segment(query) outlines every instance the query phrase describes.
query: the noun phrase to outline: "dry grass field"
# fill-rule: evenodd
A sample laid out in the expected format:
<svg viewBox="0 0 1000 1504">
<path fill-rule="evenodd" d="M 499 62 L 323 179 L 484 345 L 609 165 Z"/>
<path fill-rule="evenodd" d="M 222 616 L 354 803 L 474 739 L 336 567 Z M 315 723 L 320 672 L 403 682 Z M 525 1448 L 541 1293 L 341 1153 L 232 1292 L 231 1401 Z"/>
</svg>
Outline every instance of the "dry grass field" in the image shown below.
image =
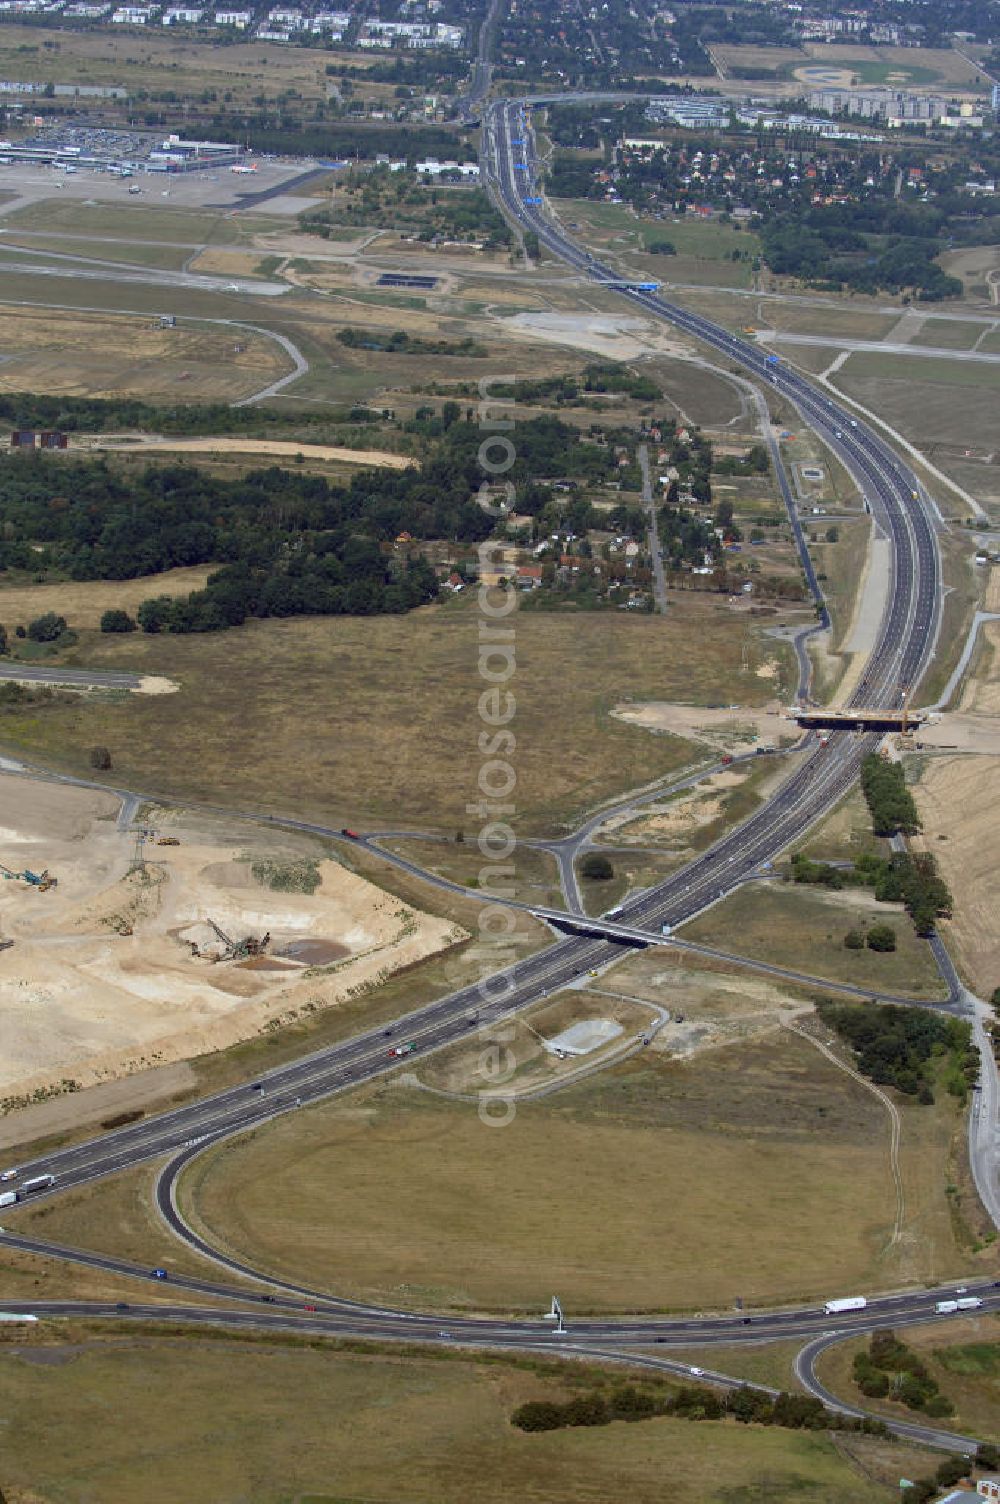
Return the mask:
<svg viewBox="0 0 1000 1504">
<path fill-rule="evenodd" d="M 470 826 L 468 839 L 458 843 L 453 840 L 443 841 L 397 840 L 386 843 L 387 848 L 417 863 L 421 868 L 468 887 L 476 888 L 485 863 L 474 839 L 474 827 Z M 522 843 L 515 850 L 510 860 L 514 872 L 504 879 L 508 896 L 514 900 L 550 907 L 564 907 L 555 859 L 547 852 L 536 850 Z"/>
<path fill-rule="evenodd" d="M 140 603 L 152 595 L 180 596 L 202 588 L 214 566 L 196 566 L 176 569 L 138 579 L 118 581 L 61 582 L 57 585 L 7 585 L 0 582 L 0 618 L 12 633 L 16 625 L 26 623 L 47 611 L 57 608 L 72 629 L 98 631 L 101 616 L 107 609 L 120 608 L 134 614 Z"/>
<path fill-rule="evenodd" d="M 629 267 L 643 276 L 665 280 L 672 284 L 704 284 L 749 288 L 752 284 L 750 260 L 734 262 L 730 258 L 731 251 L 742 250 L 751 258 L 760 251 L 756 235 L 726 225 L 695 223 L 683 220 L 663 222 L 640 218 L 627 207 L 584 200 L 570 200 L 557 203 L 558 212 L 564 222 L 572 220 L 582 226 L 588 244 L 599 245 L 610 252 L 627 256 Z M 677 254 L 668 257 L 645 254 L 647 245 L 663 238 L 675 244 Z"/>
<path fill-rule="evenodd" d="M 860 789 L 856 788 L 818 825 L 811 830 L 803 841 L 800 849 L 817 861 L 852 860 L 861 855 L 872 852 L 883 854 L 887 849 L 886 842 L 873 835 L 871 817 Z"/>
<path fill-rule="evenodd" d="M 744 888 L 683 927 L 682 937 L 798 970 L 882 992 L 932 999 L 946 994 L 927 943 L 916 936 L 909 918 L 898 905 L 878 903 L 867 889 L 848 888 L 838 892 L 781 884 L 756 884 Z M 842 941 L 850 928 L 865 928 L 880 922 L 889 922 L 896 932 L 897 950 L 893 953 L 847 950 Z"/>
<path fill-rule="evenodd" d="M 192 249 L 210 242 L 220 246 L 249 244 L 256 233 L 274 232 L 275 220 L 264 216 L 150 203 L 120 202 L 102 203 L 71 197 L 62 196 L 35 200 L 18 206 L 4 216 L 4 225 L 11 227 L 17 241 L 23 231 L 29 239 L 35 232 L 40 237 L 120 237 L 127 243 L 155 246 L 174 245 Z M 55 241 L 51 241 L 52 249 L 62 249 Z M 100 255 L 96 250 L 87 254 Z"/>
<path fill-rule="evenodd" d="M 181 270 L 194 249 L 183 246 L 133 241 L 120 237 L 73 237 L 52 231 L 36 235 L 15 230 L 4 236 L 3 254 L 23 263 L 26 259 L 21 252 L 25 249 L 40 253 L 30 259 L 34 261 L 50 261 L 56 252 L 59 257 L 76 256 L 87 262 L 106 262 L 153 267 L 170 270 Z"/>
<path fill-rule="evenodd" d="M 1000 366 L 869 353 L 852 355 L 830 380 L 845 393 L 872 410 L 933 458 L 935 444 L 989 447 L 995 439 L 997 402 L 1000 395 Z"/>
<path fill-rule="evenodd" d="M 113 1338 L 94 1328 L 72 1326 L 60 1342 L 0 1348 L 0 1406 L 11 1421 L 4 1450 L 4 1491 L 13 1504 L 136 1504 L 212 1504 L 251 1497 L 255 1504 L 361 1504 L 461 1504 L 473 1497 L 485 1504 L 543 1498 L 547 1504 L 601 1504 L 625 1494 L 637 1504 L 660 1504 L 668 1477 L 671 1504 L 704 1504 L 710 1498 L 766 1497 L 778 1504 L 822 1498 L 824 1504 L 891 1504 L 890 1474 L 869 1445 L 859 1466 L 829 1436 L 717 1422 L 690 1422 L 668 1419 L 529 1435 L 509 1426 L 510 1411 L 528 1398 L 567 1398 L 577 1384 L 610 1381 L 591 1369 L 577 1375 L 540 1359 L 522 1364 L 470 1357 L 345 1351 L 321 1344 L 295 1345 L 288 1339 L 176 1338 L 141 1332 Z"/>
<path fill-rule="evenodd" d="M 887 1248 L 895 1207 L 889 1177 L 886 1116 L 881 1104 L 796 1035 L 781 1034 L 680 1059 L 655 1049 L 545 1099 L 523 1104 L 503 1130 L 484 1127 L 473 1104 L 426 1096 L 399 1083 L 318 1107 L 211 1152 L 195 1164 L 180 1193 L 186 1209 L 210 1235 L 258 1264 L 335 1291 L 417 1307 L 540 1311 L 556 1289 L 568 1312 L 727 1307 L 738 1293 L 751 1304 L 814 1297 L 823 1291 L 891 1285 L 968 1267 L 968 1257 L 955 1250 L 944 1187 L 946 1157 L 958 1115 L 949 1102 L 938 1113 L 914 1109 L 905 1126 L 909 1204 L 905 1246 Z"/>
<path fill-rule="evenodd" d="M 880 300 L 852 297 L 835 306 L 825 299 L 817 298 L 810 307 L 802 295 L 786 301 L 778 298 L 761 299 L 754 303 L 743 302 L 749 316 L 745 320 L 746 325 L 786 332 L 872 340 L 884 338 L 899 321 L 892 315 L 879 312 Z M 793 352 L 797 360 L 802 352 L 796 348 Z"/>
<path fill-rule="evenodd" d="M 832 622 L 831 651 L 842 651 L 844 642 L 849 639 L 872 538 L 872 524 L 867 515 L 844 520 L 838 519 L 835 525 L 839 536 L 836 542 L 829 543 L 824 540 L 830 522 L 822 517 L 807 519 L 805 528 L 815 566 L 822 577 L 822 583 Z"/>
<path fill-rule="evenodd" d="M 913 790 L 924 827 L 923 843 L 933 853 L 955 897 L 955 919 L 941 924 L 942 931 L 972 988 L 986 998 L 1000 985 L 1000 931 L 997 924 L 1000 900 L 1000 878 L 993 856 L 992 828 L 1000 798 L 1000 757 L 940 756 L 924 760 Z"/>
<path fill-rule="evenodd" d="M 767 76 L 782 68 L 799 66 L 809 61 L 809 53 L 803 48 L 795 45 L 776 47 L 761 45 L 712 42 L 712 53 L 727 75 L 733 68 L 752 69 Z"/>
<path fill-rule="evenodd" d="M 0 364 L 0 392 L 38 391 L 52 395 L 97 397 L 123 395 L 180 400 L 235 400 L 256 391 L 292 368 L 289 357 L 276 343 L 262 334 L 201 326 L 161 327 L 158 319 L 123 314 L 80 312 L 71 315 L 56 310 L 17 307 L 0 304 L 0 348 L 6 357 Z"/>
<path fill-rule="evenodd" d="M 970 321 L 937 317 L 925 321 L 908 342 L 913 346 L 968 351 L 974 347 L 988 326 Z"/>
<path fill-rule="evenodd" d="M 1000 278 L 1000 246 L 993 244 L 942 253 L 940 263 L 946 272 L 961 279 L 964 285 L 966 298 L 996 303 L 997 299 L 998 278 Z"/>
<path fill-rule="evenodd" d="M 453 830 L 470 823 L 464 805 L 476 795 L 479 679 L 476 613 L 473 603 L 461 600 L 406 616 L 268 621 L 212 636 L 83 635 L 69 658 L 89 666 L 171 677 L 182 686 L 178 694 L 116 702 L 77 699 L 0 711 L 0 744 L 63 767 L 86 768 L 86 749 L 100 742 L 112 749 L 115 783 L 344 824 Z M 679 598 L 669 617 L 521 612 L 515 619 L 517 667 L 511 686 L 516 695 L 516 823 L 524 834 L 552 832 L 600 800 L 666 775 L 691 757 L 686 744 L 624 725 L 610 716 L 626 685 L 633 697 L 759 703 L 774 697 L 776 683 L 741 673 L 742 634 L 712 596 Z M 694 638 L 700 643 L 696 660 L 683 647 Z"/>
<path fill-rule="evenodd" d="M 0 1258 L 0 1299 L 8 1302 L 69 1299 L 112 1301 L 171 1302 L 169 1291 L 162 1296 L 148 1285 L 144 1287 L 126 1276 L 115 1276 L 98 1269 L 70 1263 L 5 1247 Z M 5 1323 L 0 1330 L 0 1352 L 11 1339 L 12 1331 Z M 192 1297 L 199 1304 L 215 1304 L 207 1298 Z M 203 1262 L 198 1272 L 203 1277 L 206 1268 Z M 65 1241 L 72 1242 L 72 1233 Z M 17 1335 L 24 1336 L 21 1328 Z"/>
<path fill-rule="evenodd" d="M 726 424 L 740 417 L 743 411 L 743 399 L 739 388 L 732 382 L 697 364 L 653 356 L 647 363 L 648 373 L 661 387 L 668 402 L 674 406 L 680 420 L 701 426 Z"/>
<path fill-rule="evenodd" d="M 337 54 L 271 45 L 259 42 L 228 44 L 183 39 L 150 29 L 141 35 L 105 28 L 68 34 L 63 30 L 5 25 L 0 36 L 0 75 L 7 79 L 61 83 L 121 85 L 132 91 L 170 89 L 179 95 L 215 90 L 220 98 L 228 92 L 233 106 L 249 105 L 257 94 L 276 95 L 289 88 L 298 91 L 307 101 L 326 98 L 325 64 L 337 61 Z M 346 61 L 363 68 L 364 58 L 352 53 Z"/>
</svg>

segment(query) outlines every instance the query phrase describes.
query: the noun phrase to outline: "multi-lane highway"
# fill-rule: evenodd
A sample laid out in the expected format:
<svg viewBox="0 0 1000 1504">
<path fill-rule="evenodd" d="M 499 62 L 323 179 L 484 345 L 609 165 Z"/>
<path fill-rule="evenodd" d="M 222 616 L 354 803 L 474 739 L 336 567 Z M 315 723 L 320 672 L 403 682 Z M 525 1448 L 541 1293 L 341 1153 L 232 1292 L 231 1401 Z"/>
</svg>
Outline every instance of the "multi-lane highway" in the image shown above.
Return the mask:
<svg viewBox="0 0 1000 1504">
<path fill-rule="evenodd" d="M 856 692 L 855 701 L 884 706 L 898 705 L 905 686 L 916 683 L 931 651 L 937 617 L 938 565 L 934 534 L 914 480 L 881 441 L 784 367 L 775 368 L 759 350 L 703 319 L 645 292 L 625 294 L 656 316 L 669 319 L 772 384 L 797 407 L 858 478 L 893 547 L 893 591 L 877 645 Z M 221 1137 L 301 1104 L 371 1079 L 393 1067 L 385 1031 L 375 1030 L 268 1073 L 262 1091 L 249 1083 L 87 1143 L 47 1155 L 31 1164 L 26 1173 L 56 1175 L 55 1193 L 184 1146 L 189 1140 Z M 682 871 L 629 901 L 615 917 L 624 930 L 639 932 L 677 926 L 721 898 L 801 836 L 855 781 L 862 756 L 876 745 L 874 737 L 834 736 L 828 748 L 815 747 L 765 805 Z M 629 941 L 581 936 L 566 939 L 485 981 L 419 1008 L 398 1022 L 391 1038 L 413 1044 L 415 1054 L 427 1053 L 466 1035 L 471 1028 L 527 1006 L 619 958 Z M 530 131 L 519 123 L 519 104 L 492 105 L 486 122 L 484 161 L 504 207 L 536 231 L 546 244 L 601 282 L 621 279 L 579 247 L 534 204 L 524 204 L 535 172 L 529 153 Z"/>
<path fill-rule="evenodd" d="M 418 1008 L 392 1024 L 319 1051 L 206 1099 L 39 1158 L 22 1169 L 22 1177 L 53 1174 L 51 1196 L 147 1160 L 170 1157 L 158 1183 L 158 1205 L 164 1219 L 189 1244 L 241 1279 L 264 1277 L 213 1248 L 188 1228 L 176 1203 L 179 1172 L 209 1144 L 396 1068 L 391 1051 L 401 1042 L 413 1046 L 408 1061 L 452 1043 L 618 959 L 636 936 L 678 925 L 731 892 L 798 839 L 850 788 L 877 737 L 836 734 L 827 748 L 813 747 L 765 805 L 680 872 L 625 904 L 615 917 L 622 937 L 575 935 L 475 984 Z M 728 331 L 636 285 L 622 289 L 622 276 L 578 245 L 547 212 L 539 189 L 530 123 L 518 101 L 490 104 L 485 115 L 482 163 L 487 181 L 504 211 L 595 284 L 614 285 L 628 301 L 704 343 L 795 406 L 856 479 L 892 549 L 893 587 L 874 650 L 851 704 L 891 708 L 918 682 L 933 650 L 941 602 L 938 553 L 930 506 L 918 482 L 881 439 L 793 371 Z M 363 1307 L 271 1280 L 273 1302 L 298 1311 L 304 1298 L 318 1307 L 309 1322 L 354 1334 L 531 1346 L 552 1341 L 551 1328 L 534 1323 L 458 1319 L 442 1334 L 441 1319 Z M 773 1336 L 821 1338 L 832 1324 L 820 1307 L 803 1310 L 712 1318 L 592 1321 L 573 1325 L 578 1341 L 609 1348 L 654 1341 L 696 1344 Z M 836 1317 L 836 1327 L 863 1331 L 880 1324 L 930 1319 L 940 1292 L 920 1292 L 873 1300 L 863 1314 Z M 250 1299 L 246 1286 L 178 1279 L 174 1283 L 228 1300 Z M 150 1272 L 98 1254 L 85 1260 L 116 1273 L 148 1278 Z M 987 1308 L 1000 1310 L 1000 1293 L 985 1285 L 979 1291 Z M 73 1258 L 84 1256 L 35 1243 L 36 1251 Z"/>
</svg>

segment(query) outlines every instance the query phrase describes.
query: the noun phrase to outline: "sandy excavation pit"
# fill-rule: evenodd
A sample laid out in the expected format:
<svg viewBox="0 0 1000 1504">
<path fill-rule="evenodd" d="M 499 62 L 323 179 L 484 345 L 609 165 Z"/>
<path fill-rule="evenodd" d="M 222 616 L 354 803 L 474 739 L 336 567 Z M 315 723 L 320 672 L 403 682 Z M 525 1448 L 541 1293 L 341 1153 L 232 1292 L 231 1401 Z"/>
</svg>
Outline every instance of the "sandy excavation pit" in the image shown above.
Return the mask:
<svg viewBox="0 0 1000 1504">
<path fill-rule="evenodd" d="M 178 838 L 177 846 L 147 842 L 145 873 L 130 872 L 135 832 L 118 829 L 119 800 L 101 793 L 0 775 L 0 863 L 17 871 L 49 869 L 59 884 L 44 893 L 20 880 L 0 880 L 0 938 L 14 943 L 0 953 L 0 1098 L 7 1109 L 71 1079 L 82 1087 L 195 1055 L 259 1033 L 271 1020 L 328 1006 L 464 936 L 451 922 L 423 914 L 308 847 L 320 877 L 314 892 L 277 891 L 255 877 L 254 864 L 303 863 L 302 847 L 283 848 L 281 834 L 252 827 L 212 825 L 178 811 L 154 811 L 150 819 L 159 834 Z M 230 954 L 209 918 L 235 943 L 271 935 L 265 951 Z"/>
</svg>

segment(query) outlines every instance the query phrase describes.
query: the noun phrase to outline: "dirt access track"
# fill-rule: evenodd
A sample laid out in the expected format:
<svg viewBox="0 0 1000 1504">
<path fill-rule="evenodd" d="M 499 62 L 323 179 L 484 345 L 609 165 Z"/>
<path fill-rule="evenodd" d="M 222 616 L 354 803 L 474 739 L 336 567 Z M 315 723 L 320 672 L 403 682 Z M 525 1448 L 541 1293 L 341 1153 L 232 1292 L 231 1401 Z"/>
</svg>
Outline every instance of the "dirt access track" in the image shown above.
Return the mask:
<svg viewBox="0 0 1000 1504">
<path fill-rule="evenodd" d="M 98 435 L 92 438 L 75 439 L 70 445 L 70 451 L 144 451 L 209 454 L 260 454 L 280 458 L 292 459 L 300 455 L 305 459 L 338 461 L 360 466 L 375 466 L 398 469 L 410 468 L 417 463 L 412 457 L 381 450 L 357 449 L 340 446 L 303 444 L 290 441 L 214 437 L 206 438 L 171 438 L 159 436 Z"/>
<path fill-rule="evenodd" d="M 146 844 L 144 871 L 131 871 L 136 832 L 118 828 L 119 800 L 103 793 L 0 775 L 0 860 L 9 870 L 50 870 L 59 884 L 45 893 L 18 878 L 0 879 L 0 935 L 14 944 L 0 953 L 0 1109 L 11 1109 L 67 1088 L 68 1080 L 82 1087 L 186 1059 L 257 1034 L 270 1024 L 335 1004 L 400 969 L 465 937 L 450 921 L 424 915 L 325 857 L 321 847 L 259 827 L 217 823 L 176 810 L 146 816 L 159 834 L 178 838 L 180 845 Z M 319 883 L 313 892 L 274 890 L 260 864 L 314 868 Z M 236 940 L 271 932 L 267 954 L 234 960 L 215 959 L 224 948 L 208 919 Z"/>
</svg>

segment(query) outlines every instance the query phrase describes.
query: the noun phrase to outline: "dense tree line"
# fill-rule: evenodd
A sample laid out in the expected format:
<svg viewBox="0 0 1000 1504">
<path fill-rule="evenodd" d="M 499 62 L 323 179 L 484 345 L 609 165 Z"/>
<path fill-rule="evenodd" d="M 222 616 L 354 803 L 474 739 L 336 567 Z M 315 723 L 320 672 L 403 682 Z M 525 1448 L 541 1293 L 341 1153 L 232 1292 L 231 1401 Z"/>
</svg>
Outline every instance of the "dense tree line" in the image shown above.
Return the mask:
<svg viewBox="0 0 1000 1504">
<path fill-rule="evenodd" d="M 759 231 L 764 256 L 773 273 L 795 277 L 823 287 L 873 293 L 883 289 L 896 292 L 912 290 L 922 302 L 961 296 L 963 283 L 945 273 L 935 260 L 944 245 L 942 211 L 929 206 L 870 200 L 864 203 L 819 206 L 791 215 L 779 215 L 764 222 Z"/>
<path fill-rule="evenodd" d="M 862 762 L 861 785 L 872 819 L 874 833 L 879 836 L 890 837 L 899 833 L 912 834 L 921 828 L 915 802 L 905 783 L 905 774 L 902 765 L 871 753 Z"/>
<path fill-rule="evenodd" d="M 856 1431 L 876 1435 L 886 1434 L 883 1423 L 866 1419 L 858 1420 L 827 1409 L 817 1398 L 784 1392 L 775 1396 L 747 1384 L 721 1393 L 702 1385 L 685 1385 L 670 1394 L 626 1384 L 607 1393 L 597 1390 L 581 1393 L 562 1404 L 548 1400 L 530 1401 L 518 1407 L 511 1416 L 512 1424 L 523 1431 L 538 1432 L 567 1428 L 601 1426 L 617 1421 L 635 1422 L 661 1416 L 673 1416 L 689 1420 L 720 1420 L 730 1417 L 741 1423 L 815 1431 Z"/>
<path fill-rule="evenodd" d="M 180 598 L 153 597 L 140 604 L 137 622 L 144 632 L 211 632 L 241 625 L 249 618 L 287 617 L 303 615 L 368 615 L 403 612 L 434 599 L 438 593 L 436 574 L 424 558 L 407 559 L 395 570 L 374 540 L 352 537 L 338 550 L 329 539 L 304 540 L 294 556 L 267 559 L 256 567 L 242 560 L 210 575 L 205 588 Z"/>
<path fill-rule="evenodd" d="M 336 337 L 338 341 L 349 347 L 399 354 L 417 355 L 452 356 L 470 358 L 485 358 L 489 352 L 484 346 L 467 337 L 459 341 L 431 340 L 411 335 L 404 331 L 385 333 L 375 330 L 346 327 L 339 330 Z"/>
<path fill-rule="evenodd" d="M 178 601 L 153 597 L 140 608 L 137 622 L 146 632 L 220 630 L 253 616 L 404 611 L 437 595 L 436 576 L 422 558 L 398 559 L 390 544 L 404 530 L 414 538 L 474 543 L 490 535 L 496 519 L 475 500 L 483 478 L 478 424 L 460 420 L 455 403 L 443 436 L 419 469 L 359 471 L 347 485 L 330 484 L 324 477 L 270 467 L 236 480 L 222 479 L 190 465 L 149 466 L 125 479 L 101 459 L 78 460 L 42 453 L 13 457 L 0 471 L 0 569 L 20 569 L 83 580 L 132 578 L 180 566 L 219 563 L 204 590 Z M 532 477 L 577 472 L 590 479 L 605 475 L 613 463 L 607 450 L 581 443 L 576 431 L 554 418 L 541 417 L 519 424 L 516 461 L 508 476 L 530 493 Z"/>
<path fill-rule="evenodd" d="M 857 1069 L 877 1084 L 889 1086 L 928 1105 L 933 1103 L 934 1062 L 947 1057 L 946 1083 L 949 1091 L 961 1098 L 980 1070 L 978 1051 L 972 1046 L 970 1027 L 966 1022 L 916 1007 L 885 1006 L 872 1003 L 837 1004 L 825 999 L 816 1005 L 820 1020 L 847 1042 L 855 1053 Z"/>
<path fill-rule="evenodd" d="M 0 393 L 0 424 L 8 424 L 14 429 L 46 429 L 85 433 L 124 431 L 182 435 L 248 434 L 276 436 L 283 431 L 307 432 L 311 428 L 326 430 L 332 425 L 382 422 L 381 412 L 363 407 L 294 413 L 257 404 L 237 407 L 224 403 L 160 405 L 126 397 L 106 398 L 86 398 L 27 393 Z"/>
<path fill-rule="evenodd" d="M 340 63 L 328 64 L 325 71 L 328 77 L 351 80 L 360 80 L 366 83 L 390 83 L 406 89 L 413 88 L 422 94 L 439 83 L 454 79 L 464 80 L 468 73 L 468 62 L 466 56 L 435 52 L 425 53 L 416 58 L 397 53 L 383 60 L 366 61 L 364 66 L 344 66 Z"/>
<path fill-rule="evenodd" d="M 510 398 L 526 404 L 539 402 L 557 406 L 599 407 L 601 394 L 625 395 L 640 401 L 660 401 L 663 395 L 662 389 L 648 376 L 624 364 L 592 363 L 577 375 L 568 373 L 539 379 L 519 378 L 508 384 L 494 383 L 491 389 L 496 398 Z M 479 391 L 473 382 L 461 382 L 444 385 L 434 384 L 421 389 L 435 394 L 451 396 L 477 396 Z"/>
<path fill-rule="evenodd" d="M 264 114 L 241 114 L 237 118 L 230 114 L 215 116 L 211 123 L 218 130 L 232 130 L 236 119 L 239 123 L 240 139 L 254 152 L 300 157 L 309 156 L 325 161 L 350 157 L 368 159 L 385 154 L 414 161 L 431 156 L 475 160 L 475 150 L 470 141 L 452 129 L 432 125 L 420 126 L 408 123 L 333 121 L 308 124 L 291 118 L 285 121 Z"/>
<path fill-rule="evenodd" d="M 770 469 L 770 461 L 766 447 L 759 442 L 751 445 L 743 456 L 721 456 L 714 460 L 712 468 L 717 475 L 726 476 L 756 476 L 768 474 Z"/>
<path fill-rule="evenodd" d="M 681 506 L 672 506 L 668 504 L 659 508 L 656 514 L 657 528 L 666 566 L 674 570 L 680 569 L 685 563 L 701 566 L 705 557 L 716 559 L 720 552 L 720 544 L 710 521 Z"/>
<path fill-rule="evenodd" d="M 903 903 L 918 934 L 924 937 L 932 933 L 938 918 L 951 917 L 953 906 L 952 894 L 938 870 L 934 857 L 927 853 L 894 852 L 887 856 L 865 854 L 857 858 L 851 866 L 837 866 L 807 858 L 801 853 L 794 854 L 791 860 L 791 877 L 795 883 L 824 886 L 837 891 L 849 885 L 862 885 L 872 888 L 878 901 Z"/>
<path fill-rule="evenodd" d="M 886 858 L 870 855 L 859 857 L 855 863 L 855 872 L 859 880 L 873 888 L 877 900 L 885 902 L 902 902 L 908 913 L 918 934 L 925 937 L 933 933 L 936 920 L 941 917 L 952 917 L 953 901 L 950 890 L 938 871 L 934 857 L 928 853 L 894 853 Z"/>
</svg>

